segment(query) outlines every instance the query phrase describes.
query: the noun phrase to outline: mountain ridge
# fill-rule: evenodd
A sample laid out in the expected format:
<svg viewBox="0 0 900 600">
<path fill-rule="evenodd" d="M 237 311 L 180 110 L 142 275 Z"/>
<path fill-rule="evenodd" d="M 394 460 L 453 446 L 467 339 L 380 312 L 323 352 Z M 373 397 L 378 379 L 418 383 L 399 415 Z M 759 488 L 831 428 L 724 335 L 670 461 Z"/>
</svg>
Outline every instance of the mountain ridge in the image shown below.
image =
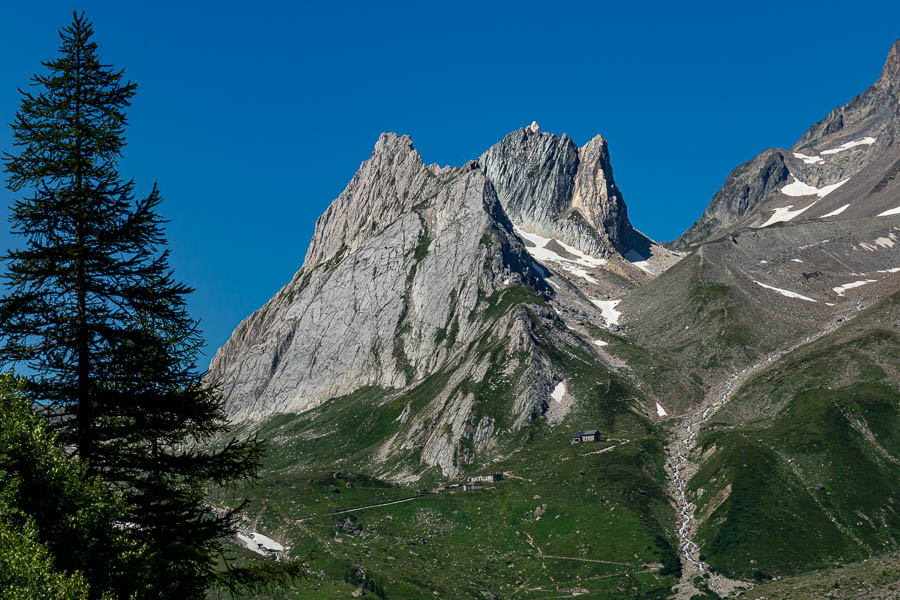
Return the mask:
<svg viewBox="0 0 900 600">
<path fill-rule="evenodd" d="M 766 227 L 775 222 L 816 218 L 844 219 L 873 216 L 896 207 L 892 195 L 883 193 L 892 180 L 900 153 L 895 143 L 900 123 L 900 38 L 891 47 L 879 78 L 866 90 L 810 127 L 790 149 L 770 148 L 735 168 L 715 195 L 699 220 L 668 246 L 681 250 L 726 235 L 742 227 Z M 853 202 L 853 196 L 861 193 L 863 187 L 868 201 L 864 203 Z"/>
</svg>

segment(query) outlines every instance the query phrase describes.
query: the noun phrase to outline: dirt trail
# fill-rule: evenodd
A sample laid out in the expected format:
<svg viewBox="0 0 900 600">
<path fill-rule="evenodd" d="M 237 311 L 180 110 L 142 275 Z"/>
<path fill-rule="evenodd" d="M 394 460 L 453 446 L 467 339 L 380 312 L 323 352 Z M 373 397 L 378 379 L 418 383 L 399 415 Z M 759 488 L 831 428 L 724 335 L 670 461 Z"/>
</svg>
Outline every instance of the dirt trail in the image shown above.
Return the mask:
<svg viewBox="0 0 900 600">
<path fill-rule="evenodd" d="M 415 496 L 380 502 L 361 506 L 342 509 L 318 515 L 314 515 L 294 520 L 297 524 L 302 523 L 316 518 L 341 514 L 358 511 L 401 503 L 423 498 L 423 494 Z"/>
<path fill-rule="evenodd" d="M 709 574 L 708 585 L 713 591 L 721 596 L 728 596 L 737 591 L 751 588 L 753 584 L 728 578 L 710 571 L 709 566 L 699 559 L 699 547 L 694 540 L 697 524 L 694 520 L 694 505 L 687 496 L 687 484 L 696 473 L 698 467 L 689 458 L 696 444 L 697 433 L 721 407 L 725 405 L 736 390 L 755 372 L 769 365 L 780 357 L 832 332 L 854 317 L 864 306 L 857 300 L 855 306 L 840 316 L 839 320 L 828 327 L 789 347 L 776 351 L 763 359 L 733 374 L 721 385 L 709 391 L 699 406 L 681 418 L 666 449 L 667 457 L 665 467 L 668 478 L 668 492 L 675 502 L 678 514 L 677 531 L 683 562 L 682 578 L 676 588 L 675 600 L 688 600 L 699 592 L 693 583 L 695 576 Z"/>
</svg>

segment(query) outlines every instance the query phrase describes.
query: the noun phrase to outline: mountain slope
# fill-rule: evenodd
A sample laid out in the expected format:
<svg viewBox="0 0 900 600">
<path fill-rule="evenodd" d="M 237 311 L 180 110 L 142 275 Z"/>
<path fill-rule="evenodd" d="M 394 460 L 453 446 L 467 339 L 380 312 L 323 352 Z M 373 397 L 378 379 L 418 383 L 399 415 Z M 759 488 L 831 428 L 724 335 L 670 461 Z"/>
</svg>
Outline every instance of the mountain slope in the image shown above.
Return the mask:
<svg viewBox="0 0 900 600">
<path fill-rule="evenodd" d="M 565 326 L 549 302 L 561 292 L 579 296 L 602 322 L 601 314 L 566 277 L 579 279 L 562 268 L 559 276 L 535 257 L 557 256 L 563 264 L 580 264 L 574 272 L 598 283 L 583 268 L 630 288 L 633 281 L 604 268 L 610 261 L 565 248 L 552 239 L 542 253 L 533 251 L 535 238 L 514 227 L 478 161 L 456 169 L 425 166 L 408 138 L 385 133 L 345 190 L 319 220 L 302 269 L 273 299 L 243 322 L 211 361 L 210 378 L 221 385 L 232 421 L 265 420 L 279 414 L 306 413 L 327 403 L 319 425 L 327 429 L 325 413 L 336 410 L 353 414 L 384 409 L 394 423 L 371 440 L 359 463 L 378 464 L 377 473 L 394 478 L 419 477 L 432 466 L 445 474 L 456 474 L 474 461 L 516 448 L 515 432 L 540 416 L 550 423 L 561 423 L 577 399 L 569 375 L 573 359 L 601 366 L 605 360 L 589 342 Z M 532 190 L 518 193 L 533 206 L 552 206 L 552 198 Z M 557 148 L 575 148 L 563 138 L 530 132 Z M 556 173 L 556 163 L 544 157 L 537 164 L 542 173 Z M 565 215 L 546 210 L 542 213 L 551 226 L 565 221 Z M 617 254 L 615 267 L 647 275 Z M 503 168 L 516 181 L 523 165 L 516 163 Z M 577 169 L 571 175 L 571 189 L 581 189 L 588 184 L 575 185 Z M 603 144 L 592 151 L 608 162 Z M 615 186 L 594 190 L 600 197 Z M 595 231 L 594 241 L 609 239 Z"/>
<path fill-rule="evenodd" d="M 900 514 L 895 506 L 900 492 L 900 393 L 900 291 L 896 291 L 835 331 L 782 357 L 748 381 L 702 431 L 695 454 L 701 467 L 689 485 L 696 495 L 701 553 L 713 568 L 732 575 L 757 578 L 788 575 L 897 549 L 900 538 Z"/>
<path fill-rule="evenodd" d="M 849 219 L 875 216 L 900 206 L 900 184 L 895 181 L 900 169 L 900 148 L 896 142 L 900 124 L 900 39 L 891 48 L 880 78 L 867 90 L 811 127 L 791 149 L 769 149 L 733 170 L 700 219 L 671 245 L 676 248 L 685 248 L 718 238 L 744 227 L 767 227 L 779 222 L 818 219 Z"/>
</svg>

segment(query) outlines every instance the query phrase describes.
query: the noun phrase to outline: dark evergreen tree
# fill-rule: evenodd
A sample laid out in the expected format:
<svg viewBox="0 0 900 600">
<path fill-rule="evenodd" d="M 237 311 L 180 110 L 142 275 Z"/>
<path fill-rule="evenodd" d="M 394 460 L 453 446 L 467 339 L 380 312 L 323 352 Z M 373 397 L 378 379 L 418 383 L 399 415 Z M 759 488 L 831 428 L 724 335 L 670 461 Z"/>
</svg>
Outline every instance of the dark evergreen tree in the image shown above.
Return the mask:
<svg viewBox="0 0 900 600">
<path fill-rule="evenodd" d="M 119 176 L 118 163 L 124 143 L 125 112 L 137 86 L 123 79 L 123 72 L 100 62 L 91 24 L 77 13 L 72 24 L 61 31 L 60 57 L 44 63 L 47 73 L 34 76 L 12 126 L 15 152 L 4 154 L 9 189 L 26 194 L 12 206 L 11 224 L 27 243 L 6 255 L 8 293 L 0 305 L 0 333 L 5 341 L 1 351 L 5 360 L 29 366 L 29 393 L 51 414 L 65 441 L 73 445 L 90 470 L 118 489 L 131 508 L 127 520 L 136 537 L 149 548 L 143 576 L 133 578 L 139 598 L 201 598 L 212 583 L 252 582 L 252 572 L 218 573 L 212 559 L 233 526 L 227 516 L 215 516 L 203 502 L 209 485 L 225 485 L 256 475 L 262 446 L 255 441 L 232 441 L 214 451 L 206 443 L 226 432 L 220 397 L 194 366 L 203 339 L 186 309 L 185 298 L 192 290 L 172 277 L 161 216 L 156 212 L 162 199 L 155 185 L 148 197 L 135 200 L 134 183 Z M 300 573 L 302 565 L 292 564 L 283 574 Z"/>
</svg>

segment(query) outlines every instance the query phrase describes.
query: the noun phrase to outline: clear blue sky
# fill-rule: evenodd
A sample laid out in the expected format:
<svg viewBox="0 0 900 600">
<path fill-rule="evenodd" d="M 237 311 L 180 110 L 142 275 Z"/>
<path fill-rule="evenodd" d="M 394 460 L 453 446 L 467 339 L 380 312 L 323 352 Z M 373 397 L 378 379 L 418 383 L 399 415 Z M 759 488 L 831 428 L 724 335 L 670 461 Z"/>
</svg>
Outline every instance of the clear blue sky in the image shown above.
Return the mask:
<svg viewBox="0 0 900 600">
<path fill-rule="evenodd" d="M 95 26 L 101 57 L 139 84 L 121 170 L 145 191 L 157 180 L 167 201 L 163 204 L 177 276 L 198 288 L 191 301 L 192 315 L 201 318 L 210 356 L 241 320 L 271 297 L 300 267 L 317 217 L 342 190 L 383 130 L 409 134 L 426 162 L 457 165 L 475 157 L 508 132 L 537 119 L 543 130 L 568 135 L 581 145 L 599 132 L 609 141 L 615 175 L 634 225 L 657 240 L 672 240 L 698 218 L 731 169 L 767 147 L 792 145 L 807 127 L 875 81 L 891 44 L 900 34 L 900 3 L 892 2 L 462 2 L 454 3 L 332 2 L 60 2 L 4 2 L 0 18 L 0 149 L 10 149 L 9 123 L 20 100 L 16 90 L 58 49 L 57 29 L 70 21 L 73 8 L 84 9 Z M 4 249 L 16 243 L 0 223 L 0 243 Z M 0 193 L 4 218 L 12 196 L 4 189 Z"/>
</svg>

